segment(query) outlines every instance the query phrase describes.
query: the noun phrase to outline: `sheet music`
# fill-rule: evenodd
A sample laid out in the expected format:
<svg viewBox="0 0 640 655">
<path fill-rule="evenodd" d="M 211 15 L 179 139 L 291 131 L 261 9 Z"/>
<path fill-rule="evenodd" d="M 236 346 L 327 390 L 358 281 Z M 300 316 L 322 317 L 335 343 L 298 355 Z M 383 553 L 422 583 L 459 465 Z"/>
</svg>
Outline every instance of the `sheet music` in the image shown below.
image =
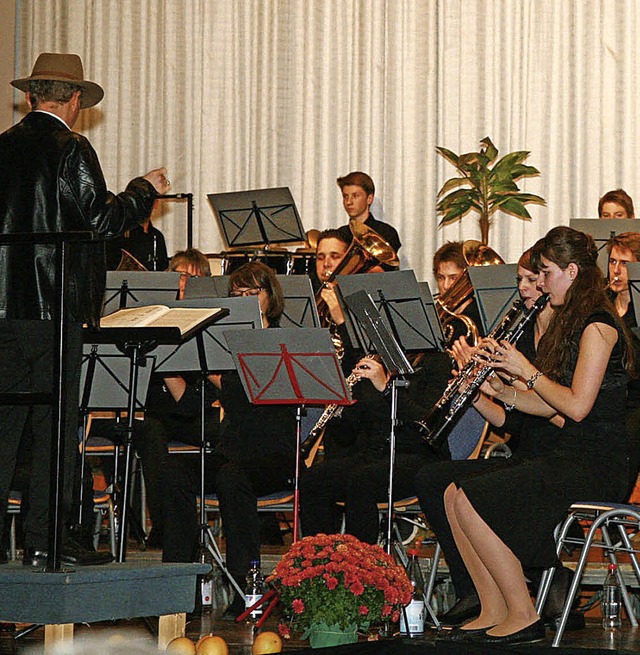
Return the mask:
<svg viewBox="0 0 640 655">
<path fill-rule="evenodd" d="M 217 308 L 171 308 L 160 305 L 150 305 L 119 310 L 101 319 L 100 326 L 106 328 L 170 327 L 180 329 L 181 335 L 196 327 L 203 321 L 214 315 L 221 310 Z"/>
</svg>

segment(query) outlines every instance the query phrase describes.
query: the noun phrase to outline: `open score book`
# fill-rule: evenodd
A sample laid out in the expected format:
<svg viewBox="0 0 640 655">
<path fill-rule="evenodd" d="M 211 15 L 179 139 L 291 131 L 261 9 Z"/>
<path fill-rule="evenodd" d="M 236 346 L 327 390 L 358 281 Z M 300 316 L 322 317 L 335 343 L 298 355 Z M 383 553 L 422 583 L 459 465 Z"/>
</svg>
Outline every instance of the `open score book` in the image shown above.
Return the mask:
<svg viewBox="0 0 640 655">
<path fill-rule="evenodd" d="M 148 305 L 139 307 L 121 309 L 100 319 L 100 328 L 141 328 L 146 327 L 169 328 L 178 328 L 183 335 L 222 310 L 218 308 L 190 308 L 186 307 L 170 308 L 163 305 Z"/>
</svg>

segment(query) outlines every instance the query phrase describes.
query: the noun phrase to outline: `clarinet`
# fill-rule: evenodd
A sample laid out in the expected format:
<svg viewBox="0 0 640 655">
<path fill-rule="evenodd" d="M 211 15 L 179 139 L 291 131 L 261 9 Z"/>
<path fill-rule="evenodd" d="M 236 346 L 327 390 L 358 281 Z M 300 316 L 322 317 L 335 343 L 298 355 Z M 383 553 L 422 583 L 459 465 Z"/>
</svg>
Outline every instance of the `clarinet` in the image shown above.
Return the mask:
<svg viewBox="0 0 640 655">
<path fill-rule="evenodd" d="M 422 420 L 413 422 L 414 426 L 421 435 L 426 443 L 435 449 L 439 449 L 447 437 L 449 430 L 461 415 L 471 404 L 481 386 L 493 370 L 491 366 L 485 364 L 479 367 L 477 362 L 471 361 L 463 369 L 447 388 L 440 399 Z M 515 344 L 522 334 L 525 328 L 547 304 L 549 294 L 543 294 L 529 310 L 525 310 L 523 301 L 517 301 L 501 322 L 492 332 L 489 336 L 499 341 L 505 340 L 509 343 Z"/>
</svg>

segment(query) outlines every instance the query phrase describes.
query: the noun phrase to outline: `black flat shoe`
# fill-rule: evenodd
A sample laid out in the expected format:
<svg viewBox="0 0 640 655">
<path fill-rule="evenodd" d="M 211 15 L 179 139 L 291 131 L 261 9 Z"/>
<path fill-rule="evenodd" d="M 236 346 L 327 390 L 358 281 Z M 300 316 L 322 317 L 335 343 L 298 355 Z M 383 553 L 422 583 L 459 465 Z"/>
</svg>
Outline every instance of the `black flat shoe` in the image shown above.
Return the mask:
<svg viewBox="0 0 640 655">
<path fill-rule="evenodd" d="M 460 627 L 456 627 L 451 630 L 443 631 L 438 635 L 437 639 L 449 641 L 476 641 L 478 637 L 482 637 L 486 635 L 486 631 L 492 628 L 464 629 Z"/>
<path fill-rule="evenodd" d="M 484 636 L 477 636 L 474 641 L 483 643 L 499 645 L 516 645 L 532 643 L 543 641 L 546 637 L 544 622 L 539 618 L 536 622 L 514 633 L 502 636 L 495 636 L 485 633 Z"/>
<path fill-rule="evenodd" d="M 478 596 L 474 592 L 457 600 L 455 604 L 438 618 L 442 625 L 449 626 L 458 626 L 466 622 L 479 616 L 481 608 Z"/>
</svg>

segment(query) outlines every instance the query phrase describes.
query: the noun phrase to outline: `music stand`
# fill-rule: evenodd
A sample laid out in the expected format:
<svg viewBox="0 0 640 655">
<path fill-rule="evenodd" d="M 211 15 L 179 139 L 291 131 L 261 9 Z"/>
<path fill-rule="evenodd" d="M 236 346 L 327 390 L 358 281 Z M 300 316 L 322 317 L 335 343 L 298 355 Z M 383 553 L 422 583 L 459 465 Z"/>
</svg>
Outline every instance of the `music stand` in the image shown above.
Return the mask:
<svg viewBox="0 0 640 655">
<path fill-rule="evenodd" d="M 227 310 L 219 309 L 190 329 L 183 332 L 177 327 L 103 327 L 96 331 L 91 328 L 85 328 L 85 343 L 94 344 L 113 344 L 129 358 L 129 389 L 127 411 L 127 424 L 125 432 L 125 466 L 121 508 L 121 518 L 117 562 L 126 561 L 127 521 L 127 510 L 129 499 L 129 479 L 131 472 L 131 460 L 133 425 L 136 405 L 139 371 L 146 362 L 145 357 L 160 344 L 178 344 L 189 339 L 204 328 L 226 315 Z"/>
<path fill-rule="evenodd" d="M 606 277 L 608 274 L 608 255 L 606 246 L 610 239 L 617 235 L 626 232 L 640 232 L 640 222 L 636 219 L 587 219 L 570 219 L 570 226 L 572 228 L 589 234 L 594 238 L 598 251 L 598 264 Z"/>
<path fill-rule="evenodd" d="M 430 315 L 424 302 L 423 293 L 419 286 L 413 270 L 405 270 L 371 274 L 342 275 L 336 278 L 339 288 L 348 331 L 352 342 L 360 344 L 365 351 L 370 350 L 364 325 L 356 319 L 354 312 L 344 300 L 359 290 L 365 291 L 372 299 L 386 328 L 391 332 L 404 351 L 441 350 L 443 341 L 442 330 L 435 314 Z"/>
<path fill-rule="evenodd" d="M 284 328 L 257 332 L 235 331 L 225 332 L 225 337 L 232 354 L 247 397 L 252 404 L 296 405 L 296 455 L 294 485 L 294 543 L 298 538 L 299 510 L 299 484 L 301 456 L 302 409 L 305 404 L 326 404 L 349 405 L 353 402 L 328 332 L 324 329 L 288 329 Z"/>
<path fill-rule="evenodd" d="M 209 194 L 207 196 L 216 216 L 228 247 L 266 244 L 266 248 L 272 243 L 288 243 L 305 242 L 306 236 L 294 200 L 288 187 L 279 187 L 227 193 Z"/>
<path fill-rule="evenodd" d="M 157 346 L 155 373 L 170 374 L 189 372 L 199 372 L 201 381 L 200 436 L 200 498 L 199 521 L 199 541 L 201 549 L 207 549 L 218 566 L 241 597 L 243 591 L 228 570 L 206 518 L 205 493 L 205 477 L 206 455 L 211 449 L 206 437 L 206 399 L 205 388 L 208 374 L 214 371 L 221 371 L 235 369 L 235 363 L 224 338 L 224 332 L 230 329 L 245 330 L 262 329 L 259 301 L 256 297 L 241 297 L 235 298 L 225 297 L 223 298 L 193 298 L 186 301 L 175 301 L 169 306 L 208 307 L 213 306 L 225 309 L 229 313 L 215 323 L 208 326 L 188 340 L 176 346 Z"/>
<path fill-rule="evenodd" d="M 229 287 L 229 276 L 217 275 L 219 276 L 197 277 L 188 278 L 185 288 L 184 299 L 205 298 L 219 298 L 228 297 Z"/>
<path fill-rule="evenodd" d="M 122 353 L 114 344 L 92 344 L 84 343 L 81 364 L 80 387 L 80 413 L 83 418 L 84 436 L 87 434 L 88 418 L 91 411 L 102 411 L 125 412 L 129 407 L 131 390 L 129 386 L 132 381 L 130 374 L 130 358 Z M 155 356 L 146 354 L 144 364 L 140 366 L 134 398 L 135 411 L 145 411 L 147 393 Z M 114 462 L 114 487 L 117 507 L 120 500 L 120 490 L 116 487 L 119 473 L 118 459 L 118 449 L 116 445 L 116 456 Z M 80 479 L 84 480 L 86 465 L 86 440 L 82 450 Z M 82 512 L 84 500 L 84 485 L 80 484 L 80 493 L 79 524 L 82 524 Z"/>
<path fill-rule="evenodd" d="M 438 346 L 437 350 L 443 352 L 445 348 L 445 340 L 439 316 L 429 284 L 425 281 L 419 281 L 418 285 L 428 322 L 434 333 L 434 338 Z"/>
<path fill-rule="evenodd" d="M 484 334 L 490 334 L 519 297 L 516 279 L 517 275 L 517 264 L 503 264 L 490 266 L 471 266 L 467 269 L 480 315 Z"/>
<path fill-rule="evenodd" d="M 631 329 L 636 336 L 640 336 L 640 262 L 628 262 L 626 267 L 627 269 L 628 281 L 630 296 L 631 308 L 634 314 L 637 327 Z"/>
<path fill-rule="evenodd" d="M 156 365 L 154 371 L 163 374 L 197 371 L 207 374 L 219 370 L 227 370 L 235 368 L 235 364 L 224 337 L 224 332 L 233 329 L 262 329 L 262 324 L 258 297 L 193 298 L 181 301 L 173 301 L 168 307 L 218 307 L 228 310 L 228 314 L 205 328 L 193 338 L 176 345 L 159 345 L 156 350 Z"/>
<path fill-rule="evenodd" d="M 317 328 L 321 327 L 314 295 L 310 278 L 304 275 L 276 275 L 277 279 L 281 285 L 285 301 L 284 311 L 280 320 L 280 327 L 285 328 L 293 327 L 302 328 Z"/>
<path fill-rule="evenodd" d="M 409 362 L 394 335 L 386 326 L 373 300 L 366 291 L 360 290 L 344 298 L 348 306 L 352 310 L 370 338 L 388 371 L 398 374 L 392 379 L 391 410 L 390 450 L 388 501 L 387 540 L 386 545 L 387 552 L 391 555 L 392 541 L 393 483 L 397 418 L 397 396 L 398 388 L 402 386 L 406 387 L 409 383 L 403 376 L 413 373 L 414 369 Z"/>
<path fill-rule="evenodd" d="M 158 272 L 142 271 L 107 271 L 103 311 L 101 315 L 105 316 L 123 308 L 141 305 L 165 304 L 177 298 L 181 273 L 177 272 L 162 271 Z"/>
</svg>

